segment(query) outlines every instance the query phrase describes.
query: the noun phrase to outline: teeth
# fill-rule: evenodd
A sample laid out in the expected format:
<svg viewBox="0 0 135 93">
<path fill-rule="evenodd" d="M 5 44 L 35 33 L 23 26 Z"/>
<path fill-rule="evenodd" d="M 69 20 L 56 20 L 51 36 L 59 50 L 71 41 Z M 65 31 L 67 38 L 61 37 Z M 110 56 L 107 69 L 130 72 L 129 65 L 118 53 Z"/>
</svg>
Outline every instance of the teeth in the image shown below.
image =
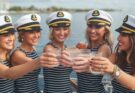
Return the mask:
<svg viewBox="0 0 135 93">
<path fill-rule="evenodd" d="M 119 42 L 119 45 L 121 45 L 123 44 Z"/>
</svg>

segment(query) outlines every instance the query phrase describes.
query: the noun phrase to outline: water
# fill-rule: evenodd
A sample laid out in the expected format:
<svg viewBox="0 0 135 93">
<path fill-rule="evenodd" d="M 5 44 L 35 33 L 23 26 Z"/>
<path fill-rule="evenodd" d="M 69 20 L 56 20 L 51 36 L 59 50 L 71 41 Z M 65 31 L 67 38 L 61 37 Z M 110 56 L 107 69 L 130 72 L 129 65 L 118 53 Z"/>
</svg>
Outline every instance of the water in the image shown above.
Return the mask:
<svg viewBox="0 0 135 93">
<path fill-rule="evenodd" d="M 81 42 L 85 42 L 85 33 L 86 23 L 84 19 L 85 17 L 86 12 L 71 12 L 71 13 L 73 16 L 72 24 L 71 29 L 71 36 L 67 39 L 66 43 L 68 47 L 74 47 L 77 43 L 78 42 L 83 41 Z M 122 21 L 125 16 L 125 15 L 129 14 L 133 14 L 133 13 L 132 9 L 131 11 L 126 11 L 126 10 L 124 11 L 119 11 L 109 12 L 112 16 L 113 17 L 112 30 L 113 38 L 114 42 L 114 46 L 115 46 L 117 42 L 117 38 L 118 34 L 115 30 L 117 28 L 122 24 Z M 42 34 L 39 44 L 36 46 L 38 54 L 40 55 L 41 54 L 44 47 L 47 42 L 49 42 L 48 35 L 49 37 L 49 30 L 45 20 L 46 20 L 46 19 L 48 15 L 48 13 L 44 13 L 40 14 L 42 19 L 41 22 L 42 27 L 43 31 L 42 29 Z M 11 15 L 13 19 L 13 23 L 20 17 L 25 14 L 13 14 L 15 15 Z M 43 89 L 43 77 L 41 73 L 40 77 L 39 82 L 40 80 L 40 88 Z M 71 77 L 76 77 L 75 73 L 73 72 L 71 75 Z M 17 44 L 18 46 L 18 43 Z"/>
<path fill-rule="evenodd" d="M 84 17 L 85 19 L 85 16 L 86 12 L 71 12 L 71 13 L 73 16 L 71 30 L 71 34 L 69 38 L 67 39 L 66 43 L 68 47 L 72 47 L 70 46 L 74 47 L 76 43 L 81 41 L 83 42 L 87 41 L 85 39 L 85 33 L 86 23 Z M 116 11 L 112 12 L 108 12 L 112 15 L 113 18 L 112 29 L 114 44 L 114 46 L 117 42 L 117 38 L 118 34 L 115 30 L 117 28 L 122 24 L 123 19 L 125 16 L 125 15 L 129 14 L 134 14 L 135 16 L 135 12 L 133 13 L 133 11 Z M 46 23 L 46 19 L 49 13 L 42 13 L 41 15 L 40 13 L 42 20 L 41 19 L 42 30 L 43 28 L 41 38 L 39 44 L 37 46 L 37 50 L 39 54 L 41 53 L 44 46 L 49 40 L 48 41 L 49 31 L 47 24 Z M 21 16 L 25 14 L 13 14 L 15 15 L 11 15 L 13 19 L 13 23 L 14 22 Z"/>
</svg>

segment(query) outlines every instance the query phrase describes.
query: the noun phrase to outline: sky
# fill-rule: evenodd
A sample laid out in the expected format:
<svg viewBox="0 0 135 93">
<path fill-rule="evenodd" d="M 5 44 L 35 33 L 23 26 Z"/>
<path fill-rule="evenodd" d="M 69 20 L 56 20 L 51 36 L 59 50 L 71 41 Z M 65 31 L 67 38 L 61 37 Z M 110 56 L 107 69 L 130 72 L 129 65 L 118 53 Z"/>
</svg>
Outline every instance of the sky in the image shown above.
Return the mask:
<svg viewBox="0 0 135 93">
<path fill-rule="evenodd" d="M 67 8 L 79 8 L 83 9 L 88 8 L 105 8 L 120 9 L 135 9 L 133 6 L 135 5 L 135 0 L 5 0 L 3 1 L 8 1 L 11 5 L 12 6 L 16 5 L 17 6 L 24 6 L 28 7 L 32 5 L 33 5 L 39 8 L 44 8 L 54 6 L 62 7 Z"/>
</svg>

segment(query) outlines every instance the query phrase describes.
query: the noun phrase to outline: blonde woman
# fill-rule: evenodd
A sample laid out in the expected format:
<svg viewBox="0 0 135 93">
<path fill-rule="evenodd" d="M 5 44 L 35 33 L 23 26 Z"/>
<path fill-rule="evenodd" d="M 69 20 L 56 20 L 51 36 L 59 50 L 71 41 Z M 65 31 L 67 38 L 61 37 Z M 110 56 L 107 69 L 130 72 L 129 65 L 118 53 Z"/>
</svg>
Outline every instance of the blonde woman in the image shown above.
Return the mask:
<svg viewBox="0 0 135 93">
<path fill-rule="evenodd" d="M 18 32 L 18 41 L 20 42 L 20 46 L 18 47 L 17 48 L 12 54 L 11 58 L 11 62 L 13 66 L 21 65 L 30 61 L 37 58 L 38 56 L 38 55 L 34 47 L 35 46 L 37 45 L 41 35 L 41 34 L 40 30 L 41 32 L 40 20 L 40 16 L 37 14 L 29 14 L 25 15 L 18 19 L 15 25 L 16 28 Z M 15 82 L 15 92 L 20 93 L 30 93 L 28 92 L 36 93 L 40 93 L 38 82 L 38 76 L 40 72 L 40 69 L 38 68 L 31 72 L 18 79 L 17 79 L 13 82 Z"/>
<path fill-rule="evenodd" d="M 47 23 L 49 27 L 50 31 L 50 38 L 49 36 L 50 42 L 45 46 L 44 50 L 46 54 L 47 60 L 42 65 L 44 68 L 44 83 L 45 81 L 44 93 L 72 93 L 70 82 L 70 74 L 72 70 L 71 67 L 63 67 L 61 64 L 60 59 L 61 51 L 66 48 L 65 41 L 68 37 L 70 33 L 71 18 L 72 18 L 71 14 L 65 11 L 57 11 L 52 13 L 48 16 Z M 59 59 L 58 57 L 57 55 L 59 55 Z M 59 52 L 56 52 L 57 51 Z"/>
</svg>

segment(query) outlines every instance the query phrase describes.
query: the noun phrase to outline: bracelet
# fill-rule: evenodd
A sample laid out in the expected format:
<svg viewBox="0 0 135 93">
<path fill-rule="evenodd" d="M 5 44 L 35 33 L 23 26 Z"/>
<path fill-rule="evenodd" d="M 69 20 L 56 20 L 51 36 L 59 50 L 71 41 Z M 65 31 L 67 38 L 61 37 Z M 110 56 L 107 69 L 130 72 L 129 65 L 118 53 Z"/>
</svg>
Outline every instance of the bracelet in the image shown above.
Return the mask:
<svg viewBox="0 0 135 93">
<path fill-rule="evenodd" d="M 120 75 L 121 73 L 121 69 L 116 65 L 115 65 L 112 75 L 116 80 Z"/>
</svg>

